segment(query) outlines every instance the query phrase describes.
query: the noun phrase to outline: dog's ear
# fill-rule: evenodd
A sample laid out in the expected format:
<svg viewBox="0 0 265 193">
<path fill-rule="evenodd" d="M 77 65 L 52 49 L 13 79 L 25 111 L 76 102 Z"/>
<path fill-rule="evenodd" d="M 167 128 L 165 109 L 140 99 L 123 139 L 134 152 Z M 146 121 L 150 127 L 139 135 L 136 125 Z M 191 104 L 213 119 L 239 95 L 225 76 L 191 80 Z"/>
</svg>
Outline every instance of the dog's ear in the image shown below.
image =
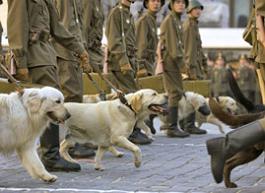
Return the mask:
<svg viewBox="0 0 265 193">
<path fill-rule="evenodd" d="M 130 103 L 131 106 L 133 110 L 137 113 L 141 110 L 142 106 L 142 102 L 143 94 L 136 94 L 138 95 L 134 95 L 131 100 Z"/>
<path fill-rule="evenodd" d="M 32 92 L 34 93 L 30 93 L 28 97 L 27 104 L 29 109 L 31 113 L 37 113 L 39 110 L 43 101 L 43 99 L 42 99 L 40 94 L 37 92 Z"/>
</svg>

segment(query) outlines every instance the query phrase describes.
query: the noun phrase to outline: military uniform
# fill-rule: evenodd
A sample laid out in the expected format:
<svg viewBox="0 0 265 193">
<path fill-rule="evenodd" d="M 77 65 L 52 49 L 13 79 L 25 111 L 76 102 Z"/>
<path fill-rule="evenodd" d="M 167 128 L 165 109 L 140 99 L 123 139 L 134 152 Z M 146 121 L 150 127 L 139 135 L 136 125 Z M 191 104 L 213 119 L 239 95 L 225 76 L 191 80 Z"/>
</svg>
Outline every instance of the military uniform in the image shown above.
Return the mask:
<svg viewBox="0 0 265 193">
<path fill-rule="evenodd" d="M 227 71 L 225 67 L 214 67 L 213 71 L 212 84 L 213 92 L 215 97 L 220 96 L 230 96 L 232 95 L 230 89 L 227 77 Z"/>
<path fill-rule="evenodd" d="M 20 1 L 8 0 L 8 19 L 7 21 L 9 45 L 14 54 L 18 70 L 28 68 L 33 83 L 55 87 L 60 89 L 57 71 L 56 53 L 52 44 L 49 40 L 52 37 L 61 44 L 80 55 L 85 51 L 83 45 L 59 23 L 57 12 L 51 0 L 18 0 Z M 80 170 L 80 166 L 77 164 L 70 163 L 60 158 L 59 151 L 59 126 L 52 124 L 48 130 L 47 128 L 41 139 L 41 143 L 42 161 L 48 170 Z"/>
<path fill-rule="evenodd" d="M 245 97 L 246 97 L 251 101 L 255 101 L 255 84 L 256 86 L 255 79 L 255 73 L 250 67 L 246 66 L 241 66 L 239 70 L 239 78 L 238 80 L 239 86 L 241 90 Z"/>
<path fill-rule="evenodd" d="M 0 23 L 0 56 L 2 52 L 2 40 L 3 28 L 1 22 Z"/>
<path fill-rule="evenodd" d="M 83 0 L 82 26 L 83 30 L 83 37 L 85 42 L 86 48 L 89 54 L 89 59 L 90 65 L 92 65 L 94 69 L 98 69 L 102 72 L 103 66 L 103 60 L 104 56 L 101 45 L 102 45 L 101 42 L 103 34 L 104 16 L 101 0 Z"/>
<path fill-rule="evenodd" d="M 136 50 L 136 45 L 135 28 L 134 21 L 130 12 L 130 8 L 120 2 L 119 4 L 112 9 L 107 20 L 106 27 L 106 35 L 108 42 L 108 60 L 107 58 L 108 68 L 109 71 L 112 75 L 112 80 L 116 87 L 126 93 L 133 92 L 138 89 L 137 85 L 134 79 L 137 67 L 135 54 Z"/>
<path fill-rule="evenodd" d="M 191 78 L 200 80 L 205 79 L 207 71 L 207 60 L 203 52 L 201 38 L 199 32 L 198 24 L 198 20 L 189 16 L 188 17 L 184 22 L 183 25 L 184 42 L 185 56 L 185 64 L 188 66 L 189 70 L 189 74 Z"/>
<path fill-rule="evenodd" d="M 164 87 L 168 95 L 169 113 L 168 117 L 169 127 L 167 133 L 169 137 L 186 137 L 189 135 L 181 130 L 178 126 L 178 103 L 181 98 L 183 94 L 183 85 L 182 80 L 181 71 L 185 70 L 183 56 L 184 58 L 183 35 L 181 19 L 181 14 L 176 12 L 172 10 L 163 21 L 160 27 L 160 32 L 161 54 L 163 62 L 163 70 L 164 68 L 163 77 Z M 174 0 L 170 1 L 170 6 L 172 7 Z"/>
<path fill-rule="evenodd" d="M 150 11 L 147 11 L 136 23 L 136 40 L 137 54 L 137 58 L 139 66 L 138 73 L 139 76 L 153 75 L 154 73 L 154 67 L 156 56 L 156 49 L 158 41 L 157 32 L 156 15 L 157 14 Z"/>
</svg>

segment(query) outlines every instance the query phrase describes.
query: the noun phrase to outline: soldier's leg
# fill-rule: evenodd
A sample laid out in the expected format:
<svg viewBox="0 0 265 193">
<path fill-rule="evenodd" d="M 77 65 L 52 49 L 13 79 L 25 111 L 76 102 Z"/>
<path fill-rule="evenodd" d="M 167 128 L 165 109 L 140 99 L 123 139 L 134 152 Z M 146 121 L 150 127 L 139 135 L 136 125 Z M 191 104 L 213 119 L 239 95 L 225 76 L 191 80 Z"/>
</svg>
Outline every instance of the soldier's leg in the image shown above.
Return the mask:
<svg viewBox="0 0 265 193">
<path fill-rule="evenodd" d="M 65 102 L 76 102 L 80 103 L 82 102 L 83 94 L 83 85 L 82 74 L 82 70 L 79 66 L 79 63 L 77 62 L 66 60 L 59 58 L 57 58 L 57 62 L 59 70 L 59 75 L 60 85 L 65 98 Z M 87 158 L 95 155 L 95 154 L 94 150 L 88 148 L 80 144 L 76 144 L 74 148 L 70 148 L 69 153 L 72 157 L 77 158 Z"/>
<path fill-rule="evenodd" d="M 167 119 L 167 136 L 170 137 L 187 137 L 190 135 L 178 127 L 178 103 L 182 96 L 183 92 L 182 78 L 180 74 L 181 73 L 173 72 L 169 72 L 165 71 L 163 74 L 163 79 L 166 92 L 167 90 L 168 95 L 169 113 Z"/>
<path fill-rule="evenodd" d="M 40 139 L 40 149 L 41 159 L 47 170 L 52 171 L 79 171 L 81 168 L 79 164 L 69 162 L 60 157 L 59 150 L 59 126 L 51 123 L 50 125 L 43 134 Z M 57 70 L 55 66 L 44 66 L 40 67 L 30 68 L 29 71 L 33 83 L 34 83 L 46 86 L 50 86 L 55 88 L 60 89 Z"/>
</svg>

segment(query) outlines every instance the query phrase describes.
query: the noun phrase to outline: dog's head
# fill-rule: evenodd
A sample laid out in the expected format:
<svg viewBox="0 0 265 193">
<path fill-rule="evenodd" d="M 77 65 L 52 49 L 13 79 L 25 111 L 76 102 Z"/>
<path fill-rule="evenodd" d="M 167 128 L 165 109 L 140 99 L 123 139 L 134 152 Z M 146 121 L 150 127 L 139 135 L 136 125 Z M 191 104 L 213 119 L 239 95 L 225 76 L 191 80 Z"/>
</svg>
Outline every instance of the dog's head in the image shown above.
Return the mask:
<svg viewBox="0 0 265 193">
<path fill-rule="evenodd" d="M 46 116 L 53 122 L 54 122 L 58 123 L 63 122 L 70 117 L 69 113 L 63 105 L 64 101 L 64 98 L 62 93 L 58 90 L 54 88 L 50 87 L 44 87 L 39 89 L 37 88 L 33 88 L 25 89 L 20 92 L 20 94 L 22 98 L 23 104 L 26 108 L 29 114 L 37 114 L 42 116 Z"/>
<path fill-rule="evenodd" d="M 216 97 L 217 102 L 219 103 L 222 109 L 223 110 L 228 113 L 235 114 L 237 113 L 239 109 L 237 103 L 232 97 L 226 96 L 218 96 L 220 97 Z"/>
<path fill-rule="evenodd" d="M 200 112 L 203 115 L 208 116 L 210 114 L 210 110 L 206 100 L 203 96 L 197 93 L 191 92 L 185 92 L 184 95 L 185 98 L 186 96 L 186 100 L 192 105 L 195 110 L 196 111 Z"/>
<path fill-rule="evenodd" d="M 126 97 L 129 103 L 136 114 L 138 113 L 151 114 L 164 114 L 168 111 L 166 109 L 167 101 L 167 96 L 166 98 L 165 94 L 158 94 L 155 90 L 149 89 L 142 89 L 132 94 L 127 95 Z"/>
</svg>

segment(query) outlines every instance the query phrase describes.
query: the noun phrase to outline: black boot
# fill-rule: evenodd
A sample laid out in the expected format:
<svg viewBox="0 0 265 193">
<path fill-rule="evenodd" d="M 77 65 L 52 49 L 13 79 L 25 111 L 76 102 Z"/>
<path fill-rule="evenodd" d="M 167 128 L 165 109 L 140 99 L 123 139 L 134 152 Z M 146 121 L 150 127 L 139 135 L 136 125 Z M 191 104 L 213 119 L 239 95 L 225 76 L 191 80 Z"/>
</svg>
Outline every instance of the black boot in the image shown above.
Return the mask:
<svg viewBox="0 0 265 193">
<path fill-rule="evenodd" d="M 62 158 L 59 153 L 59 126 L 54 124 L 50 124 L 50 127 L 46 129 L 46 130 L 40 139 L 40 149 L 41 159 L 45 167 L 48 171 L 80 171 L 81 169 L 80 165 L 76 163 L 69 162 Z"/>
<path fill-rule="evenodd" d="M 89 158 L 95 156 L 95 154 L 94 150 L 84 145 L 80 144 L 76 144 L 73 148 L 70 148 L 68 152 L 69 152 L 70 156 L 74 158 Z"/>
<path fill-rule="evenodd" d="M 156 132 L 156 128 L 155 130 L 153 122 L 154 118 L 158 115 L 151 114 L 149 117 L 149 119 L 145 121 L 146 125 L 150 128 L 152 134 L 155 134 Z"/>
<path fill-rule="evenodd" d="M 217 183 L 222 182 L 223 178 L 223 173 L 225 161 L 230 158 L 237 153 L 244 149 L 257 143 L 261 142 L 265 140 L 265 118 L 256 121 L 251 123 L 247 125 L 241 127 L 231 132 L 227 133 L 225 137 L 222 137 L 211 139 L 206 142 L 208 154 L 211 156 L 211 170 L 214 178 Z"/>
<path fill-rule="evenodd" d="M 169 127 L 167 129 L 167 136 L 170 137 L 177 137 L 184 138 L 189 136 L 189 133 L 188 133 L 184 131 L 180 128 L 178 126 L 178 107 L 169 107 L 169 113 L 168 117 Z"/>
<path fill-rule="evenodd" d="M 148 138 L 144 133 L 142 133 L 140 129 L 136 127 L 135 127 L 132 133 L 129 137 L 128 139 L 133 143 L 136 144 L 145 145 L 150 144 L 153 140 Z"/>
<path fill-rule="evenodd" d="M 180 123 L 180 127 L 185 131 L 191 134 L 204 134 L 208 133 L 206 131 L 195 126 L 195 112 L 192 113 L 185 118 L 178 123 Z"/>
</svg>

